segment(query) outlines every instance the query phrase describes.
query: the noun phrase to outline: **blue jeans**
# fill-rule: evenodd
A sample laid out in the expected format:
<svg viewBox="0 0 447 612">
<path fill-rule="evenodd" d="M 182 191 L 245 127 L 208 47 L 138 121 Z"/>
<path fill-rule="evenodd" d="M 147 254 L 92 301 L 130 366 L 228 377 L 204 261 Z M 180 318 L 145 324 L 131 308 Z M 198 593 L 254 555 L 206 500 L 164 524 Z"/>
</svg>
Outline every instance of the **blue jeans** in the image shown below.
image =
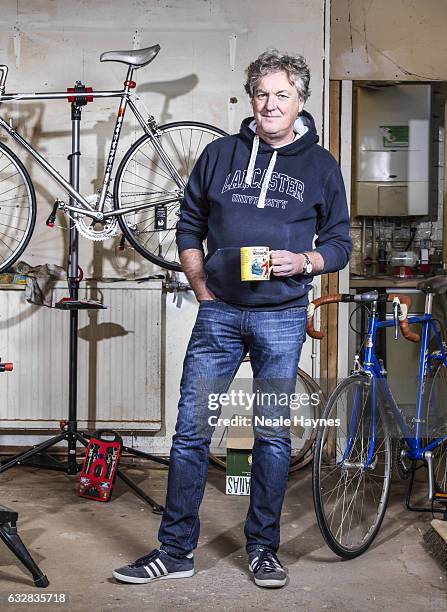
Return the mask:
<svg viewBox="0 0 447 612">
<path fill-rule="evenodd" d="M 249 350 L 254 380 L 259 389 L 267 388 L 289 393 L 295 392 L 296 374 L 306 327 L 306 307 L 296 307 L 278 311 L 242 311 L 220 300 L 201 302 L 184 361 L 180 392 L 179 412 L 171 451 L 166 504 L 159 532 L 160 547 L 173 556 L 184 556 L 197 547 L 200 529 L 199 508 L 203 497 L 207 476 L 209 447 L 213 429 L 207 422 L 211 414 L 207 399 L 209 391 L 222 393 L 227 390 L 245 356 Z M 289 431 L 285 428 L 275 428 L 271 431 L 261 428 L 255 432 L 252 461 L 250 504 L 245 524 L 246 548 L 248 552 L 261 545 L 276 553 L 280 540 L 280 516 L 287 483 L 291 447 Z M 276 409 L 269 406 L 264 409 L 262 403 L 256 407 L 257 413 L 273 416 Z M 284 414 L 284 406 L 278 407 L 277 413 Z"/>
</svg>

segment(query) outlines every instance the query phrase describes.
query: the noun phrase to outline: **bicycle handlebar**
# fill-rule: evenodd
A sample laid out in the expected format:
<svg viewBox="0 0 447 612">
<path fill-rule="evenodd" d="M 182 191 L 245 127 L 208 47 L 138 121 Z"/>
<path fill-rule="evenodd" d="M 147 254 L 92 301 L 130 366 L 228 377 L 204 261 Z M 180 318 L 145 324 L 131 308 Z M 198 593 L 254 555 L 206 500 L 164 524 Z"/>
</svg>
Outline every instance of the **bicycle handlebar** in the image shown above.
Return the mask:
<svg viewBox="0 0 447 612">
<path fill-rule="evenodd" d="M 0 372 L 11 371 L 13 371 L 13 363 L 9 362 L 0 362 Z"/>
<path fill-rule="evenodd" d="M 325 304 L 344 302 L 353 302 L 392 301 L 397 297 L 400 305 L 399 324 L 403 337 L 409 341 L 414 342 L 420 342 L 420 335 L 409 330 L 408 315 L 411 305 L 411 299 L 408 295 L 398 294 L 380 294 L 376 290 L 357 295 L 345 294 L 337 294 L 325 296 L 316 299 L 311 302 L 308 307 L 307 324 L 307 334 L 314 339 L 320 340 L 325 337 L 324 332 L 315 329 L 314 324 L 314 314 L 316 309 Z"/>
<path fill-rule="evenodd" d="M 408 313 L 410 309 L 411 305 L 411 300 L 410 296 L 402 294 L 389 294 L 387 301 L 392 301 L 396 298 L 399 300 L 401 313 L 398 315 L 400 327 L 403 337 L 408 340 L 415 343 L 420 341 L 420 335 L 416 333 L 411 331 L 409 326 L 408 319 Z"/>
</svg>

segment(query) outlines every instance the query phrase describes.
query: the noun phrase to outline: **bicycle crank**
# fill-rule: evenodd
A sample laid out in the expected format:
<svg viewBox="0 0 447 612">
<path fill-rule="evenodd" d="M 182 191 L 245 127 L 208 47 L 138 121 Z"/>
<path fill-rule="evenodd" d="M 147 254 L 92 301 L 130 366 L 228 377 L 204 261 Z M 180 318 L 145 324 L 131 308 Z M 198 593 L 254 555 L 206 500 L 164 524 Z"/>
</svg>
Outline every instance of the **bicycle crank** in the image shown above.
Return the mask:
<svg viewBox="0 0 447 612">
<path fill-rule="evenodd" d="M 120 234 L 120 231 L 116 217 L 110 217 L 103 221 L 94 220 L 81 214 L 77 213 L 72 217 L 77 230 L 84 237 L 93 241 L 102 241 L 111 238 Z M 99 194 L 93 194 L 85 198 L 88 202 L 94 206 L 96 206 L 99 198 Z M 105 203 L 105 210 L 112 210 L 112 198 L 111 194 L 108 194 Z"/>
</svg>

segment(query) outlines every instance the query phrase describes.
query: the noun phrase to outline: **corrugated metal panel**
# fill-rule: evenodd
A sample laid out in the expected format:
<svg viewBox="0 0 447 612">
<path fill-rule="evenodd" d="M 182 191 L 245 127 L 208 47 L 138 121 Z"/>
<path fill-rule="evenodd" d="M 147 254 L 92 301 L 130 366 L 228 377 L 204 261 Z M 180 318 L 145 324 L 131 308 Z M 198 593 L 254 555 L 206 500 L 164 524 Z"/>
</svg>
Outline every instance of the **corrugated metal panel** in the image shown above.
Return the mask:
<svg viewBox="0 0 447 612">
<path fill-rule="evenodd" d="M 78 414 L 80 427 L 111 427 L 115 429 L 156 430 L 161 429 L 161 282 L 151 281 L 140 286 L 130 282 L 108 283 L 97 283 L 97 287 L 82 291 L 80 297 L 99 299 L 109 306 L 107 310 L 79 311 Z M 60 420 L 68 417 L 69 321 L 69 312 L 31 305 L 25 302 L 24 292 L 1 290 L 0 295 L 0 357 L 14 362 L 15 372 L 0 376 L 0 428 L 28 428 L 57 427 Z M 68 291 L 62 282 L 55 289 L 56 300 L 66 296 Z"/>
</svg>

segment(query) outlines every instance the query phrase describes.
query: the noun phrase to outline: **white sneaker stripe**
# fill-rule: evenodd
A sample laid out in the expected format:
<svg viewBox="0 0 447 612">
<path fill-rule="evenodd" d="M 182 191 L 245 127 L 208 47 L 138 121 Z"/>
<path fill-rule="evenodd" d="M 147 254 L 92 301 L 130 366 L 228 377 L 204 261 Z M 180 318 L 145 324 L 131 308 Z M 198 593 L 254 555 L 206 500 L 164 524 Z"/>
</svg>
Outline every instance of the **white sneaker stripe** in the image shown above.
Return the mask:
<svg viewBox="0 0 447 612">
<path fill-rule="evenodd" d="M 163 563 L 160 559 L 156 559 L 156 563 L 157 563 L 161 570 L 164 575 L 168 574 L 168 571 Z"/>
<path fill-rule="evenodd" d="M 144 568 L 150 578 L 154 578 L 154 576 L 152 572 L 148 566 L 144 566 Z"/>
<path fill-rule="evenodd" d="M 155 573 L 156 577 L 159 577 L 161 574 L 160 570 L 154 562 L 152 562 L 149 564 L 151 568 L 152 568 Z"/>
</svg>

